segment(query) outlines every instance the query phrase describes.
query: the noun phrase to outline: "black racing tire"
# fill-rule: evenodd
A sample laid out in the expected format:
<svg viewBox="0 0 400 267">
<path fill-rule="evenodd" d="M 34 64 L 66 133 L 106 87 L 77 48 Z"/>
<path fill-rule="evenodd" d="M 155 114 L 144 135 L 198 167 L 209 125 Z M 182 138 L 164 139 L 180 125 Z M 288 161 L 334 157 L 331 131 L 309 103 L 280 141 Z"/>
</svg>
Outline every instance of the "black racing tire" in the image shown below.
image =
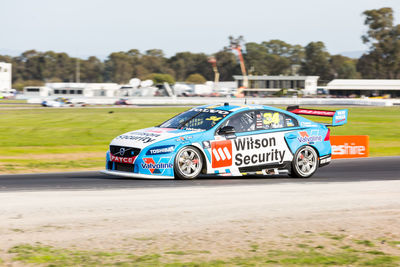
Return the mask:
<svg viewBox="0 0 400 267">
<path fill-rule="evenodd" d="M 313 147 L 307 145 L 299 148 L 295 154 L 292 161 L 291 167 L 291 171 L 290 176 L 294 178 L 308 178 L 312 176 L 316 171 L 318 169 L 319 161 L 318 153 L 317 152 Z"/>
<path fill-rule="evenodd" d="M 186 146 L 177 152 L 174 162 L 174 170 L 175 178 L 178 179 L 187 180 L 196 179 L 202 171 L 203 165 L 203 158 L 200 150 L 195 147 L 191 146 Z"/>
</svg>

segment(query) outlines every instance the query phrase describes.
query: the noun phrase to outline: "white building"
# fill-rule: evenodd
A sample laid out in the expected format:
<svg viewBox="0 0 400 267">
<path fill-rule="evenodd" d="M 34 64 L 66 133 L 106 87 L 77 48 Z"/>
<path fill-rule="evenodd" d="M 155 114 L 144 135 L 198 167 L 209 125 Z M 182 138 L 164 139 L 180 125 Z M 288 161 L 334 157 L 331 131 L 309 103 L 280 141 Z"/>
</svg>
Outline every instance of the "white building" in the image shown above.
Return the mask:
<svg viewBox="0 0 400 267">
<path fill-rule="evenodd" d="M 28 97 L 50 97 L 48 96 L 60 97 L 60 96 L 69 98 L 86 97 L 117 97 L 120 85 L 113 83 L 46 83 L 45 86 L 40 87 L 38 86 L 30 86 L 24 88 L 24 95 Z"/>
<path fill-rule="evenodd" d="M 12 81 L 12 64 L 10 63 L 0 62 L 0 91 L 11 91 Z"/>
<path fill-rule="evenodd" d="M 46 87 L 52 88 L 52 95 L 56 96 L 71 97 L 77 97 L 81 96 L 88 97 L 117 97 L 117 92 L 121 85 L 114 83 L 46 83 Z"/>
<path fill-rule="evenodd" d="M 320 76 L 271 76 L 265 75 L 257 76 L 247 75 L 248 81 L 248 88 L 243 89 L 244 96 L 250 96 L 255 95 L 262 96 L 271 95 L 278 92 L 282 89 L 295 90 L 303 90 L 303 93 L 307 95 L 313 95 L 317 93 L 317 83 Z M 237 83 L 237 87 L 239 88 L 243 86 L 243 76 L 235 75 L 233 77 Z"/>
<path fill-rule="evenodd" d="M 359 96 L 380 96 L 389 95 L 392 97 L 400 97 L 400 79 L 335 79 L 327 84 L 327 89 L 331 95 L 344 96 L 356 95 Z"/>
<path fill-rule="evenodd" d="M 51 95 L 51 88 L 43 86 L 29 86 L 23 88 L 23 92 L 24 96 L 29 98 L 32 97 L 47 97 Z"/>
</svg>

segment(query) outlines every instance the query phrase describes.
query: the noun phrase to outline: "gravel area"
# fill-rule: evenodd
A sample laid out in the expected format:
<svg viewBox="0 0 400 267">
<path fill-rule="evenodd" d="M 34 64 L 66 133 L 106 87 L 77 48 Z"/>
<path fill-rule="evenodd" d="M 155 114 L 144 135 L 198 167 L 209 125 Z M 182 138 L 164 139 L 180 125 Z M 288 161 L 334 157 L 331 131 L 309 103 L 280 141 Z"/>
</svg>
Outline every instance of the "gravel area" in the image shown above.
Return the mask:
<svg viewBox="0 0 400 267">
<path fill-rule="evenodd" d="M 231 186 L 133 189 L 97 191 L 93 190 L 20 192 L 0 192 L 0 257 L 7 258 L 6 251 L 12 246 L 24 243 L 32 244 L 36 242 L 46 245 L 61 247 L 100 250 L 129 250 L 139 254 L 152 252 L 172 250 L 204 250 L 211 251 L 207 257 L 215 257 L 237 255 L 243 248 L 247 249 L 252 244 L 264 244 L 277 249 L 290 238 L 290 243 L 303 242 L 307 235 L 316 242 L 328 242 L 321 239 L 321 233 L 342 234 L 349 238 L 377 239 L 383 237 L 395 240 L 400 238 L 400 181 L 378 181 L 335 183 L 315 183 L 301 184 L 293 183 L 247 186 Z"/>
</svg>

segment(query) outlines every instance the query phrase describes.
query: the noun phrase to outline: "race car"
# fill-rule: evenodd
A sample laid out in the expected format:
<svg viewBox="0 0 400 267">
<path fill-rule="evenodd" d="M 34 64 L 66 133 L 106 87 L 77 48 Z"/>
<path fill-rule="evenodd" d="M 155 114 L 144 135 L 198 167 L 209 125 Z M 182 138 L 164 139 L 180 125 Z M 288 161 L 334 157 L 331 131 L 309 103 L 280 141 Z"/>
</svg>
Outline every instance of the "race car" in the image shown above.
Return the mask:
<svg viewBox="0 0 400 267">
<path fill-rule="evenodd" d="M 107 174 L 128 177 L 160 179 L 196 179 L 200 174 L 209 175 L 236 176 L 251 175 L 278 175 L 283 174 L 301 178 L 311 177 L 319 167 L 329 164 L 331 160 L 330 130 L 327 126 L 338 126 L 347 123 L 347 109 L 333 111 L 309 109 L 303 109 L 296 106 L 288 107 L 286 111 L 278 108 L 260 105 L 232 105 L 228 103 L 218 105 L 205 105 L 190 109 L 154 127 L 128 132 L 117 137 L 111 141 L 106 157 L 106 169 L 102 172 Z M 332 117 L 332 123 L 328 124 L 316 123 L 299 115 L 307 115 Z"/>
<path fill-rule="evenodd" d="M 52 100 L 46 100 L 42 101 L 41 105 L 44 107 L 85 107 L 86 105 L 86 103 L 82 102 L 72 102 L 68 99 L 63 97 L 57 97 L 56 99 Z"/>
</svg>

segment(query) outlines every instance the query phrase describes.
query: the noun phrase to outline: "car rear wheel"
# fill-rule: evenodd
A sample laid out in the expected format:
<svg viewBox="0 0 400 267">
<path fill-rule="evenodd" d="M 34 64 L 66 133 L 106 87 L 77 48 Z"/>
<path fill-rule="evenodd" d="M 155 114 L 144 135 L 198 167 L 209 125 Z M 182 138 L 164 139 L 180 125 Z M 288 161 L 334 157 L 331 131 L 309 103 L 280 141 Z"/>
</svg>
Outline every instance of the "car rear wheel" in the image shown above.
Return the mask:
<svg viewBox="0 0 400 267">
<path fill-rule="evenodd" d="M 179 179 L 195 179 L 201 173 L 203 165 L 203 161 L 201 156 L 201 152 L 196 148 L 191 146 L 188 146 L 181 149 L 177 154 L 175 158 L 174 167 L 175 173 L 175 177 Z"/>
<path fill-rule="evenodd" d="M 310 146 L 302 146 L 296 153 L 293 159 L 292 164 L 292 168 L 290 176 L 300 178 L 306 178 L 310 177 L 314 174 L 318 167 L 318 156 L 316 150 Z"/>
</svg>

